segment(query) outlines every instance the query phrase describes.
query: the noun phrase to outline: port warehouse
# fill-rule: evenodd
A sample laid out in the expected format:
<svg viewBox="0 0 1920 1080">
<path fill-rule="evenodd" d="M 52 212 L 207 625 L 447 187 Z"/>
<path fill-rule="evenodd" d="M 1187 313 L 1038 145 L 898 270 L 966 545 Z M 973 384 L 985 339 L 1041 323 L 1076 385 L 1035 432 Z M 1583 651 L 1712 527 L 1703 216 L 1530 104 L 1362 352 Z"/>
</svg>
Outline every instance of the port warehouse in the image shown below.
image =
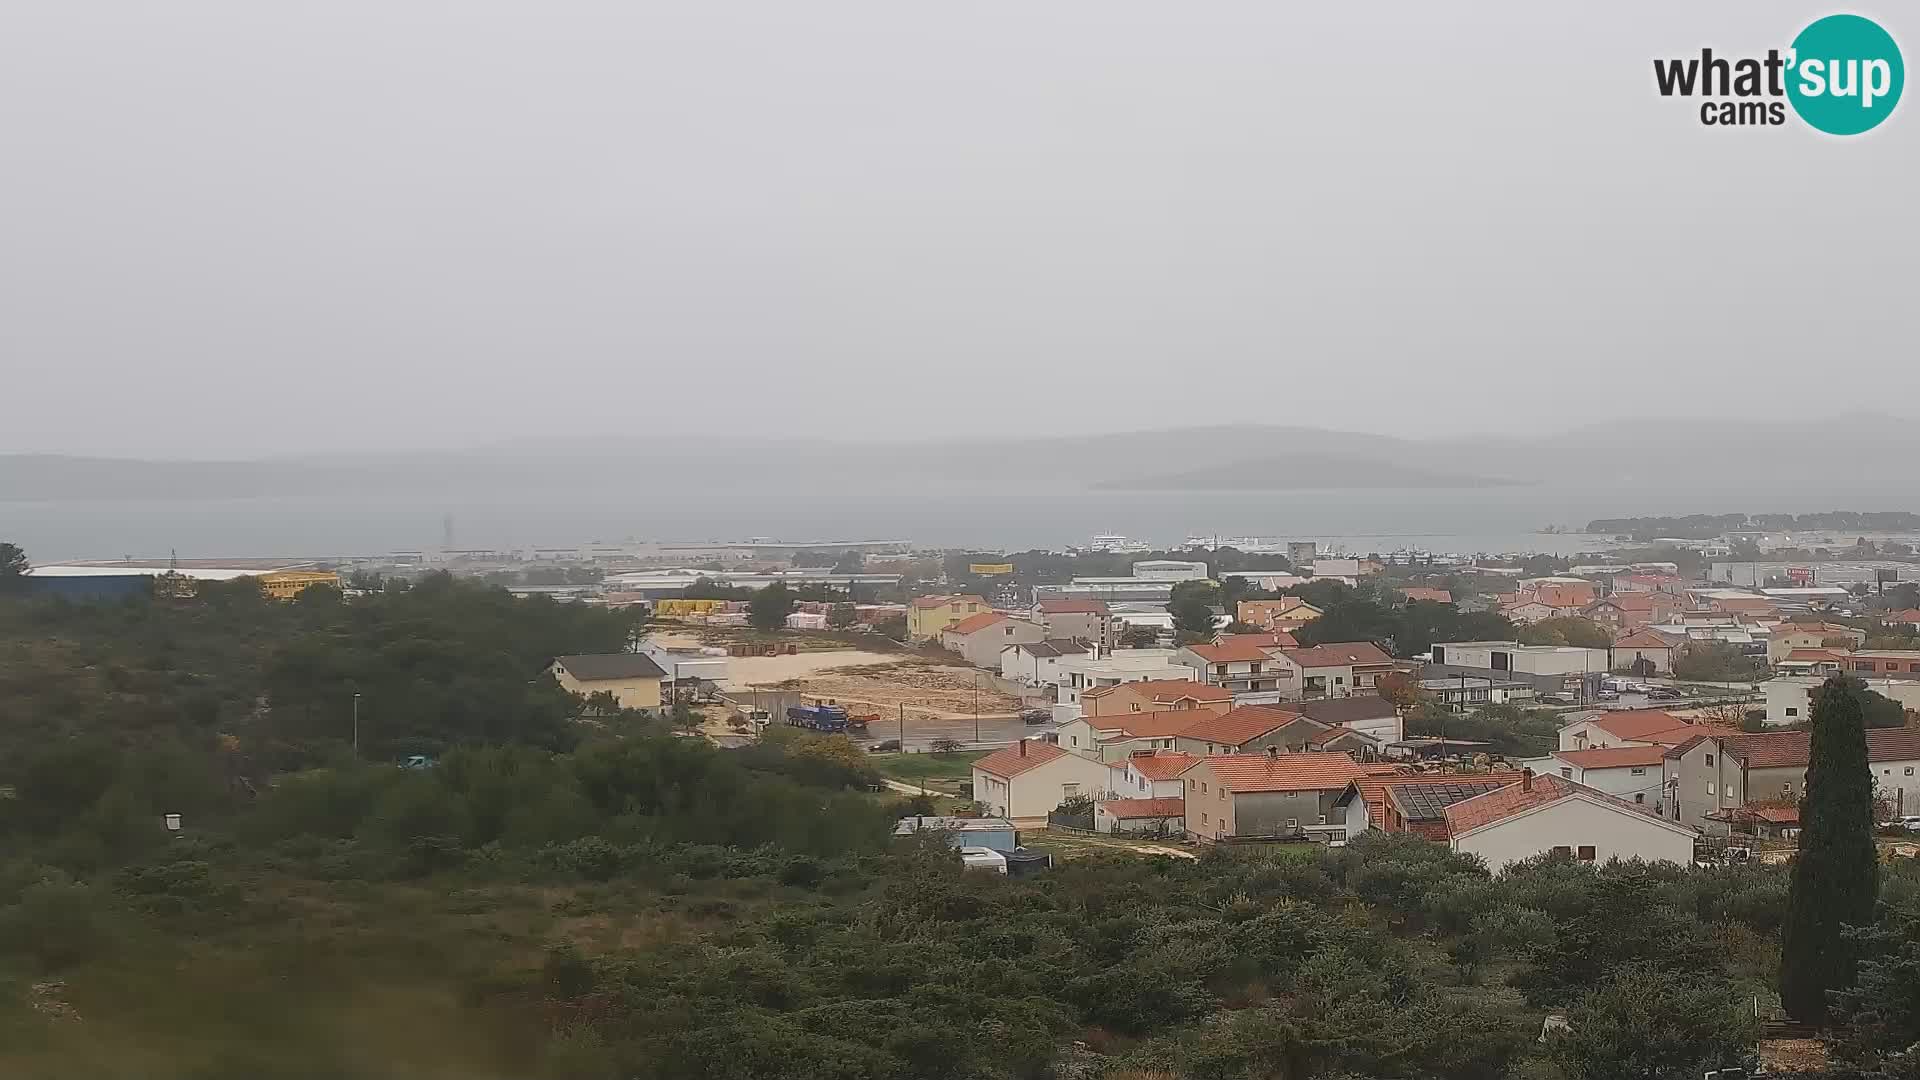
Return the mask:
<svg viewBox="0 0 1920 1080">
<path fill-rule="evenodd" d="M 123 565 L 73 565 L 43 565 L 30 570 L 25 579 L 28 591 L 34 595 L 79 600 L 112 600 L 151 594 L 155 579 L 170 573 L 192 581 L 227 581 L 243 578 L 254 578 L 266 594 L 277 599 L 291 599 L 304 589 L 319 583 L 338 587 L 340 580 L 336 573 L 311 569 L 312 563 L 295 566 L 239 567 Z"/>
</svg>

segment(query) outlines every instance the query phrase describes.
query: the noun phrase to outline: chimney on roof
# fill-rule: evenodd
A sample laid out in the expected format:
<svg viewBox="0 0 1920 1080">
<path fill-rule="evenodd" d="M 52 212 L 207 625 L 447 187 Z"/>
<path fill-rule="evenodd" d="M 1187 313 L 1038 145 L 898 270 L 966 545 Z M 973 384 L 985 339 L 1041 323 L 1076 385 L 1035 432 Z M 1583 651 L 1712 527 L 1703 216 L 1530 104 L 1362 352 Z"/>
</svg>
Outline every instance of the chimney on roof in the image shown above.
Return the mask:
<svg viewBox="0 0 1920 1080">
<path fill-rule="evenodd" d="M 1530 768 L 1523 768 L 1521 782 L 1523 791 L 1530 792 L 1533 790 L 1534 771 Z"/>
<path fill-rule="evenodd" d="M 1277 759 L 1278 755 L 1278 747 L 1270 744 L 1266 749 L 1266 755 L 1271 760 Z"/>
<path fill-rule="evenodd" d="M 1019 743 L 1019 756 L 1023 758 L 1027 756 L 1027 745 L 1026 740 L 1022 739 Z"/>
</svg>

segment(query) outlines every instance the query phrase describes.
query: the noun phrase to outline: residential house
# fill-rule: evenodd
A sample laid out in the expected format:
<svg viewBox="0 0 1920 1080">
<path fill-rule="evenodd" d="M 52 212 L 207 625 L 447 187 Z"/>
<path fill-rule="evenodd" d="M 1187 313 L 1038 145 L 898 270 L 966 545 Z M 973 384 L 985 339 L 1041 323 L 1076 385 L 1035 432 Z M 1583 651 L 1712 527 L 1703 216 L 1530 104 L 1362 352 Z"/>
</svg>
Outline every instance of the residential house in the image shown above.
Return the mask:
<svg viewBox="0 0 1920 1080">
<path fill-rule="evenodd" d="M 1197 721 L 1219 715 L 1208 709 L 1188 708 L 1093 716 L 1083 715 L 1061 725 L 1055 734 L 1057 744 L 1073 752 L 1109 762 L 1120 762 L 1138 751 L 1178 750 L 1178 735 Z"/>
<path fill-rule="evenodd" d="M 1292 752 L 1304 748 L 1307 733 L 1326 730 L 1327 726 L 1311 722 L 1294 732 L 1291 741 L 1282 733 L 1305 718 L 1295 710 L 1271 706 L 1239 706 L 1223 714 L 1217 714 L 1189 725 L 1177 734 L 1175 745 L 1176 750 L 1198 757 L 1265 752 L 1270 747 Z"/>
<path fill-rule="evenodd" d="M 1370 829 L 1393 833 L 1412 833 L 1435 841 L 1447 841 L 1444 812 L 1445 805 L 1504 787 L 1523 778 L 1518 771 L 1505 770 L 1483 773 L 1400 772 L 1362 776 L 1353 781 L 1335 801 L 1336 819 L 1344 822 L 1349 841 Z"/>
<path fill-rule="evenodd" d="M 1525 764 L 1541 775 L 1554 774 L 1645 809 L 1696 830 L 1727 832 L 1718 815 L 1745 803 L 1745 768 L 1738 752 L 1727 748 L 1731 737 L 1698 734 L 1676 746 L 1637 744 L 1599 749 L 1560 749 Z"/>
<path fill-rule="evenodd" d="M 1527 773 L 1520 782 L 1447 805 L 1444 810 L 1450 846 L 1458 853 L 1478 855 L 1495 874 L 1519 861 L 1552 851 L 1586 862 L 1636 859 L 1692 865 L 1695 832 L 1605 793 L 1557 776 L 1537 776 Z"/>
<path fill-rule="evenodd" d="M 1282 631 L 1264 631 L 1238 634 L 1220 635 L 1215 643 L 1221 645 L 1232 645 L 1249 644 L 1267 650 L 1299 647 L 1299 643 L 1292 633 Z"/>
<path fill-rule="evenodd" d="M 1279 650 L 1276 659 L 1281 663 L 1283 672 L 1279 677 L 1282 695 L 1288 700 L 1306 700 L 1374 693 L 1376 677 L 1394 670 L 1393 659 L 1371 641 L 1327 643 L 1305 648 Z"/>
<path fill-rule="evenodd" d="M 1847 670 L 1864 679 L 1920 679 L 1920 650 L 1855 649 L 1848 658 Z"/>
<path fill-rule="evenodd" d="M 1088 691 L 1132 682 L 1182 680 L 1191 677 L 1191 669 L 1173 663 L 1174 649 L 1121 649 L 1104 655 L 1061 656 L 1057 666 L 1060 678 L 1056 685 L 1056 702 L 1082 708 L 1081 695 Z"/>
<path fill-rule="evenodd" d="M 946 628 L 964 619 L 991 611 L 990 606 L 984 598 L 971 594 L 916 597 L 909 603 L 907 613 L 907 631 L 909 639 L 916 642 L 939 641 Z"/>
<path fill-rule="evenodd" d="M 1402 598 L 1403 602 L 1428 601 L 1444 604 L 1450 604 L 1454 602 L 1452 594 L 1449 590 L 1424 587 L 1403 587 L 1397 590 Z"/>
<path fill-rule="evenodd" d="M 1325 724 L 1352 729 L 1384 744 L 1399 741 L 1404 738 L 1404 724 L 1400 710 L 1390 701 L 1374 693 L 1341 698 L 1328 698 L 1288 703 L 1285 708 Z"/>
<path fill-rule="evenodd" d="M 1061 676 L 1060 664 L 1064 657 L 1085 655 L 1089 648 L 1073 640 L 1045 640 L 1040 642 L 1021 643 L 1005 646 L 1001 649 L 999 670 L 1002 678 L 1028 686 L 1057 686 Z"/>
<path fill-rule="evenodd" d="M 1582 578 L 1532 578 L 1521 582 L 1517 591 L 1501 603 L 1501 611 L 1512 621 L 1525 624 L 1552 618 L 1577 615 L 1599 598 L 1595 584 Z"/>
<path fill-rule="evenodd" d="M 1110 651 L 1118 642 L 1110 609 L 1104 601 L 1089 599 L 1045 599 L 1033 604 L 1032 620 L 1045 628 L 1047 639 L 1082 641 Z"/>
<path fill-rule="evenodd" d="M 1580 750 L 1638 745 L 1677 746 L 1698 735 L 1737 735 L 1737 730 L 1717 725 L 1694 723 L 1660 709 L 1623 709 L 1577 715 L 1559 730 L 1559 750 Z"/>
<path fill-rule="evenodd" d="M 1328 840 L 1345 840 L 1344 822 L 1333 822 L 1334 802 L 1352 781 L 1367 772 L 1344 753 L 1267 754 L 1211 756 L 1200 759 L 1182 776 L 1187 783 L 1185 825 L 1189 837 L 1206 840 L 1294 837 L 1310 834 Z"/>
<path fill-rule="evenodd" d="M 1177 796 L 1160 798 L 1112 799 L 1095 804 L 1095 831 L 1106 834 L 1126 834 L 1160 836 L 1179 836 L 1185 832 L 1185 799 Z"/>
<path fill-rule="evenodd" d="M 1671 673 L 1673 660 L 1684 645 L 1684 641 L 1675 641 L 1643 626 L 1626 632 L 1615 640 L 1612 647 L 1611 669 L 1628 671 L 1641 676 Z"/>
<path fill-rule="evenodd" d="M 1084 717 L 1109 716 L 1143 712 L 1204 708 L 1223 713 L 1233 708 L 1232 693 L 1220 687 L 1212 687 L 1187 679 L 1135 681 L 1088 689 L 1079 694 Z"/>
<path fill-rule="evenodd" d="M 1693 607 L 1717 613 L 1757 616 L 1778 615 L 1778 610 L 1774 601 L 1761 594 L 1739 589 L 1715 588 L 1695 588 L 1686 590 L 1685 597 Z"/>
<path fill-rule="evenodd" d="M 1175 661 L 1194 670 L 1196 681 L 1226 689 L 1236 695 L 1271 694 L 1276 701 L 1281 693 L 1281 673 L 1284 669 L 1274 655 L 1275 649 L 1246 639 L 1258 635 L 1239 635 L 1219 644 L 1192 644 L 1176 650 Z"/>
<path fill-rule="evenodd" d="M 662 707 L 661 683 L 666 674 L 652 658 L 638 653 L 560 655 L 551 662 L 549 670 L 561 687 L 571 693 L 586 696 L 603 693 L 612 695 L 619 708 L 650 712 Z"/>
<path fill-rule="evenodd" d="M 1899 625 L 1920 625 L 1920 609 L 1901 609 L 1886 612 L 1881 618 L 1884 623 Z"/>
<path fill-rule="evenodd" d="M 1559 609 L 1538 601 L 1524 601 L 1502 606 L 1499 612 L 1515 625 L 1526 626 L 1559 617 L 1564 613 Z"/>
<path fill-rule="evenodd" d="M 1080 797 L 1093 798 L 1103 792 L 1108 778 L 1107 766 L 1096 760 L 1038 740 L 1028 739 L 997 751 L 972 764 L 973 799 L 986 807 L 988 815 L 1009 818 L 1018 826 L 1041 821 L 1064 800 Z"/>
<path fill-rule="evenodd" d="M 1609 649 L 1542 645 L 1523 645 L 1515 641 L 1436 642 L 1432 647 L 1433 664 L 1468 669 L 1484 674 L 1489 672 L 1553 676 L 1600 674 L 1610 669 L 1611 657 Z"/>
<path fill-rule="evenodd" d="M 1181 775 L 1198 759 L 1193 755 L 1165 749 L 1146 749 L 1132 752 L 1123 758 L 1109 763 L 1110 776 L 1107 791 L 1112 797 L 1127 798 L 1180 797 L 1185 790 Z"/>
<path fill-rule="evenodd" d="M 1825 679 L 1821 676 L 1789 676 L 1784 674 L 1762 683 L 1765 696 L 1765 723 L 1770 726 L 1783 726 L 1797 723 L 1810 717 L 1812 695 Z M 1901 704 L 1910 713 L 1920 710 L 1920 680 L 1912 677 L 1872 677 L 1861 673 L 1861 677 L 1870 689 Z"/>
<path fill-rule="evenodd" d="M 1767 659 L 1770 664 L 1778 665 L 1795 650 L 1831 648 L 1850 650 L 1865 644 L 1866 631 L 1843 624 L 1823 622 L 1800 622 L 1790 621 L 1776 624 L 1767 640 Z"/>
<path fill-rule="evenodd" d="M 1849 651 L 1835 649 L 1813 648 L 1797 648 L 1791 650 L 1781 659 L 1774 663 L 1778 674 L 1784 676 L 1830 676 L 1847 670 Z"/>
<path fill-rule="evenodd" d="M 1723 739 L 1728 751 L 1744 762 L 1746 799 L 1752 803 L 1793 802 L 1805 795 L 1805 774 L 1810 758 L 1810 733 L 1804 730 L 1741 734 Z M 1876 786 L 1876 795 L 1887 802 L 1894 817 L 1920 813 L 1920 727 L 1867 729 L 1866 734 L 1869 767 Z"/>
<path fill-rule="evenodd" d="M 1645 591 L 1638 592 L 1622 591 L 1598 599 L 1581 610 L 1581 615 L 1608 628 L 1618 634 L 1665 621 L 1684 607 L 1680 598 L 1668 593 Z"/>
<path fill-rule="evenodd" d="M 1239 601 L 1236 607 L 1235 620 L 1271 631 L 1292 633 L 1324 614 L 1322 610 L 1297 597 L 1284 596 L 1276 599 Z"/>
<path fill-rule="evenodd" d="M 1045 639 L 1045 630 L 1037 624 L 995 612 L 984 612 L 964 619 L 945 628 L 940 635 L 941 645 L 948 650 L 958 654 L 974 667 L 999 669 L 1001 651 L 1008 645 L 1037 643 Z"/>
</svg>

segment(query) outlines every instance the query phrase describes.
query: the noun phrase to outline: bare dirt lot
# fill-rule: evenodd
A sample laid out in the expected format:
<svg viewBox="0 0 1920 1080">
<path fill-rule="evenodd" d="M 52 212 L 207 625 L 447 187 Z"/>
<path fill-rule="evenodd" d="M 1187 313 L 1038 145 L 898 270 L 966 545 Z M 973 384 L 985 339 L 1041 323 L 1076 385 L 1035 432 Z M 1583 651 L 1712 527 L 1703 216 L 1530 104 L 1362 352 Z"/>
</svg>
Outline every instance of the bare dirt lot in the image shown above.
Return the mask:
<svg viewBox="0 0 1920 1080">
<path fill-rule="evenodd" d="M 797 691 L 808 696 L 830 698 L 848 706 L 869 706 L 887 719 L 895 718 L 903 705 L 910 719 L 972 717 L 977 702 L 981 717 L 1004 717 L 1017 713 L 1021 702 L 994 689 L 988 676 L 970 668 L 931 664 L 920 661 L 883 658 L 883 662 L 838 666 L 790 677 L 770 685 L 776 689 Z M 771 659 L 802 659 L 797 656 Z"/>
</svg>

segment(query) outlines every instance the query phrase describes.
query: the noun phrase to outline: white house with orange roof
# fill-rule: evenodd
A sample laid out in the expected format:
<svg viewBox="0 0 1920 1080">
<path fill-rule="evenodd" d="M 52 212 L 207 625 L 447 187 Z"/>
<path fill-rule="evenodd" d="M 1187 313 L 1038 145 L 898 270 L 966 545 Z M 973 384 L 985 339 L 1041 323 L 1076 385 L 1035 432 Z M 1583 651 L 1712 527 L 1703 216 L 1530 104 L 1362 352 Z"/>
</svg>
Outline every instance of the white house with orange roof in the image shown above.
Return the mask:
<svg viewBox="0 0 1920 1080">
<path fill-rule="evenodd" d="M 1175 651 L 1174 661 L 1193 670 L 1196 681 L 1230 690 L 1238 699 L 1248 694 L 1274 694 L 1274 700 L 1279 700 L 1283 675 L 1291 674 L 1275 655 L 1281 649 L 1248 639 L 1270 635 L 1236 635 L 1216 644 L 1191 644 Z"/>
<path fill-rule="evenodd" d="M 1041 821 L 1064 800 L 1083 797 L 1096 798 L 1105 792 L 1110 771 L 1104 763 L 1038 740 L 1023 740 L 974 762 L 972 770 L 973 799 L 987 808 L 988 815 L 1010 818 L 1017 825 L 1029 825 Z"/>
<path fill-rule="evenodd" d="M 1088 717 L 1122 715 L 1129 713 L 1205 708 L 1224 713 L 1233 707 L 1232 693 L 1222 688 L 1209 686 L 1189 679 L 1149 679 L 1084 690 L 1079 697 L 1084 713 Z"/>
<path fill-rule="evenodd" d="M 1696 724 L 1659 709 L 1622 709 L 1579 715 L 1559 730 L 1559 750 L 1581 750 L 1636 745 L 1676 746 L 1697 735 L 1718 735 L 1738 734 L 1738 730 L 1710 724 Z"/>
<path fill-rule="evenodd" d="M 1671 673 L 1674 656 L 1684 647 L 1684 641 L 1676 641 L 1643 626 L 1626 632 L 1615 639 L 1612 646 L 1612 670 L 1626 670 L 1642 676 Z"/>
<path fill-rule="evenodd" d="M 1113 797 L 1130 798 L 1178 797 L 1185 791 L 1180 775 L 1198 759 L 1193 755 L 1171 750 L 1138 750 L 1121 759 L 1109 762 L 1110 773 L 1107 790 Z"/>
<path fill-rule="evenodd" d="M 1444 812 L 1450 847 L 1456 852 L 1479 856 L 1495 874 L 1518 861 L 1555 852 L 1586 863 L 1634 859 L 1692 865 L 1696 832 L 1598 790 L 1557 776 L 1537 776 L 1526 772 L 1520 782 L 1446 806 Z"/>
<path fill-rule="evenodd" d="M 1095 716 L 1082 715 L 1061 725 L 1055 733 L 1058 745 L 1072 752 L 1108 762 L 1118 762 L 1139 751 L 1176 750 L 1178 735 L 1199 720 L 1211 718 L 1218 715 L 1210 709 L 1189 708 Z"/>
<path fill-rule="evenodd" d="M 941 631 L 940 640 L 943 647 L 961 656 L 972 666 L 999 670 L 1002 651 L 1006 646 L 1037 643 L 1046 639 L 1046 631 L 1041 625 L 995 612 L 985 612 L 964 618 Z"/>
</svg>

